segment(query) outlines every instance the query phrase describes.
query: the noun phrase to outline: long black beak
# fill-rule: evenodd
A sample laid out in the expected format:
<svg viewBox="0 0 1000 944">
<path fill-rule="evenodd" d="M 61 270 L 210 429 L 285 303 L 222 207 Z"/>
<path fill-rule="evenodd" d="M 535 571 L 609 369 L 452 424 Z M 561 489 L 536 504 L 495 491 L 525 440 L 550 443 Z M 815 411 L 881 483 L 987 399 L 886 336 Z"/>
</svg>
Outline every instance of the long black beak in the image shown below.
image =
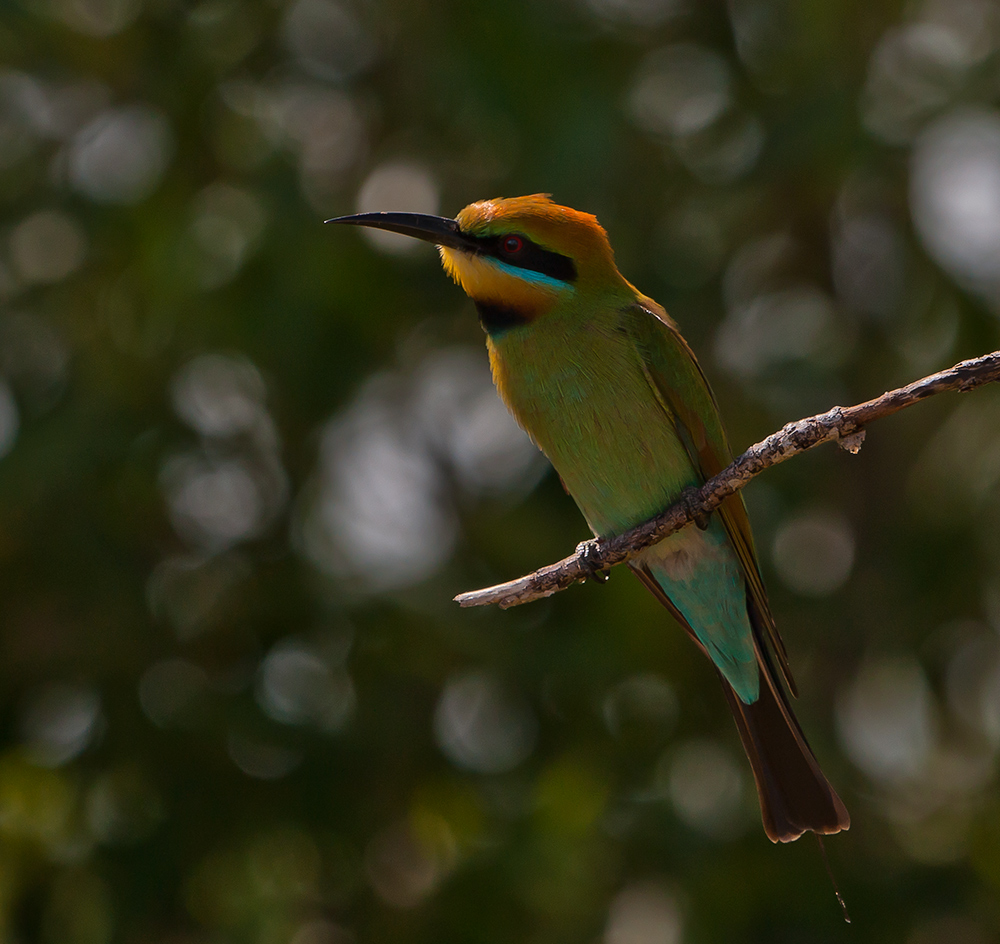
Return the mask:
<svg viewBox="0 0 1000 944">
<path fill-rule="evenodd" d="M 325 223 L 342 223 L 370 227 L 409 236 L 450 248 L 468 252 L 475 252 L 480 249 L 473 238 L 462 233 L 457 222 L 452 219 L 417 213 L 397 212 L 368 212 L 330 219 Z"/>
</svg>

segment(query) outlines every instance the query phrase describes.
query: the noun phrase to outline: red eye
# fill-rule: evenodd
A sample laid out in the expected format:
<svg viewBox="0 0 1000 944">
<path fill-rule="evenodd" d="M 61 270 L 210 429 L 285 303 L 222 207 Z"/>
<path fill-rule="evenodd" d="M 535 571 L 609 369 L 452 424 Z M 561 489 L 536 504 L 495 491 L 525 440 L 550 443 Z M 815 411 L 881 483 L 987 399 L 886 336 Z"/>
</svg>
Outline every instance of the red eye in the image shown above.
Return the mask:
<svg viewBox="0 0 1000 944">
<path fill-rule="evenodd" d="M 505 238 L 503 242 L 503 248 L 506 253 L 511 255 L 520 252 L 523 247 L 523 241 L 520 237 L 511 235 Z"/>
</svg>

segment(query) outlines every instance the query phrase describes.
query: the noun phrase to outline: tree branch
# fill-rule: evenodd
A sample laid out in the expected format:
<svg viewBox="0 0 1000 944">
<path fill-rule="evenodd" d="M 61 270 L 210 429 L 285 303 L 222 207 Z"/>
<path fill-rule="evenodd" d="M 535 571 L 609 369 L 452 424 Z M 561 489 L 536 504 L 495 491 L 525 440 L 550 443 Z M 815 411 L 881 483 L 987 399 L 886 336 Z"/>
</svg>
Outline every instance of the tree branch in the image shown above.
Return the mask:
<svg viewBox="0 0 1000 944">
<path fill-rule="evenodd" d="M 857 453 L 864 439 L 866 426 L 872 421 L 894 413 L 938 393 L 950 391 L 965 392 L 1000 379 L 1000 350 L 959 364 L 852 407 L 835 407 L 824 413 L 793 422 L 748 449 L 729 466 L 698 489 L 687 490 L 682 499 L 657 516 L 617 536 L 583 542 L 573 555 L 518 579 L 495 586 L 458 595 L 454 600 L 464 607 L 498 604 L 502 609 L 546 597 L 626 561 L 645 548 L 674 533 L 693 520 L 706 517 L 729 496 L 737 492 L 762 471 L 825 442 L 834 441 L 851 453 Z"/>
</svg>

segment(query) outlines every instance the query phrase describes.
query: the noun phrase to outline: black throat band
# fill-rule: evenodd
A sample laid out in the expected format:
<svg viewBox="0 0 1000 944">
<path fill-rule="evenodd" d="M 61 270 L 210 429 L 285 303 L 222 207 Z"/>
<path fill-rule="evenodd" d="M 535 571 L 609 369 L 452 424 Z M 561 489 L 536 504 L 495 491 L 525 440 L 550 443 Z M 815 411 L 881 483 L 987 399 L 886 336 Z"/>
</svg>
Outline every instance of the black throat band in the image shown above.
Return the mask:
<svg viewBox="0 0 1000 944">
<path fill-rule="evenodd" d="M 511 306 L 491 302 L 475 301 L 479 319 L 485 331 L 492 336 L 497 336 L 513 328 L 527 325 L 532 319 L 527 313 Z"/>
</svg>

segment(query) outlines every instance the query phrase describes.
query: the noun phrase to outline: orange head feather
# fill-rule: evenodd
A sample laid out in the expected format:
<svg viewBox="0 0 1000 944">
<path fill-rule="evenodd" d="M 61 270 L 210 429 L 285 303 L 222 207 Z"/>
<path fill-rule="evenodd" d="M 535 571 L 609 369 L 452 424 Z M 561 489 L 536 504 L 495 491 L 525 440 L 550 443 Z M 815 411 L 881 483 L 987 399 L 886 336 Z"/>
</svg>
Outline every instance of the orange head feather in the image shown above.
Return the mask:
<svg viewBox="0 0 1000 944">
<path fill-rule="evenodd" d="M 566 294 L 581 290 L 623 287 L 626 283 L 615 267 L 613 253 L 606 232 L 593 215 L 555 204 L 546 193 L 513 198 L 498 198 L 476 202 L 463 209 L 455 218 L 462 233 L 480 240 L 496 240 L 497 251 L 489 254 L 471 253 L 443 246 L 440 250 L 444 267 L 478 305 L 499 305 L 518 312 L 524 321 L 531 320 L 549 310 Z M 505 257 L 506 239 L 514 251 Z"/>
</svg>

